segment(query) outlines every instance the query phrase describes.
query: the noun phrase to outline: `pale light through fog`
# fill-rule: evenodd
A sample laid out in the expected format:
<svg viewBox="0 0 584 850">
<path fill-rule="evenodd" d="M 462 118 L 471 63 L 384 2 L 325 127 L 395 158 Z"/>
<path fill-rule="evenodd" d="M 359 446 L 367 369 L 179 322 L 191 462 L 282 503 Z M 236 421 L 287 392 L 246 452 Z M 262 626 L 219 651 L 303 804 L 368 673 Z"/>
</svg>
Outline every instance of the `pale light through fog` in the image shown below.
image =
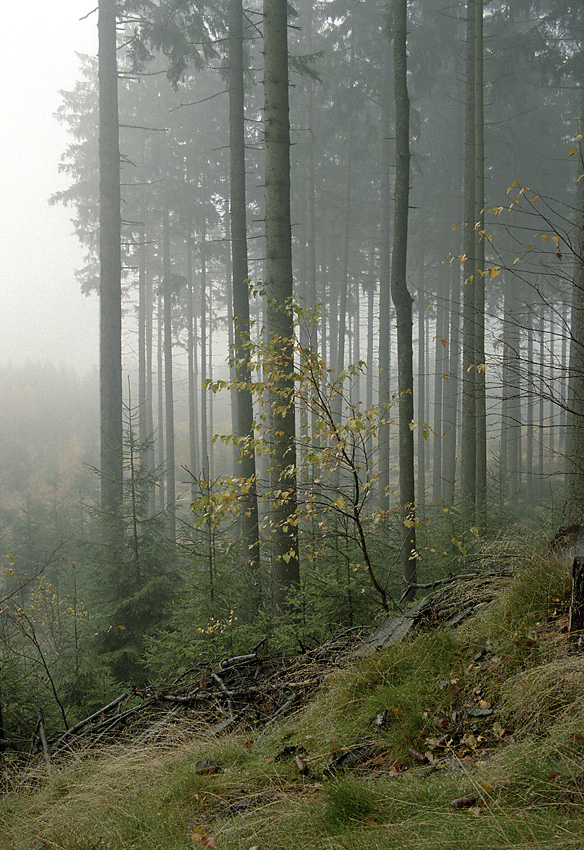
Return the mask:
<svg viewBox="0 0 584 850">
<path fill-rule="evenodd" d="M 97 49 L 97 15 L 92 13 L 87 20 L 79 21 L 97 5 L 83 0 L 32 0 L 24 8 L 10 4 L 4 9 L 0 51 L 0 68 L 2 83 L 2 119 L 0 133 L 0 158 L 3 166 L 0 190 L 0 356 L 2 365 L 32 362 L 67 364 L 82 372 L 97 364 L 98 308 L 96 295 L 88 298 L 80 294 L 74 270 L 82 265 L 82 251 L 72 231 L 69 209 L 48 205 L 48 198 L 54 191 L 67 185 L 66 179 L 58 173 L 59 158 L 68 142 L 66 131 L 53 117 L 60 102 L 59 89 L 73 89 L 78 72 L 77 52 L 95 54 Z"/>
</svg>

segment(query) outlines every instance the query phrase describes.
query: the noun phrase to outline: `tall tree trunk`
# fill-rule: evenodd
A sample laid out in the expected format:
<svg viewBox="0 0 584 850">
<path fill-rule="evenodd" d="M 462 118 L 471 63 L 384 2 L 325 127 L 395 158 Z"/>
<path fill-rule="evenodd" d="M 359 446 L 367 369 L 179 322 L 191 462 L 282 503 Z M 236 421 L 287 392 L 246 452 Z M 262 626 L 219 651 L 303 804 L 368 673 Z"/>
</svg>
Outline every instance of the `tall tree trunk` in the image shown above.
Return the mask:
<svg viewBox="0 0 584 850">
<path fill-rule="evenodd" d="M 445 303 L 447 296 L 441 290 L 445 283 L 441 283 L 437 294 L 436 305 L 436 328 L 434 350 L 435 354 L 434 361 L 433 431 L 432 494 L 432 500 L 436 506 L 442 502 L 442 453 L 444 429 L 443 424 L 443 397 L 446 393 L 444 376 L 448 374 L 447 361 L 447 347 L 449 334 L 446 328 L 447 308 Z"/>
<path fill-rule="evenodd" d="M 175 462 L 174 409 L 173 362 L 172 339 L 172 306 L 173 284 L 171 268 L 170 245 L 170 227 L 168 203 L 165 203 L 163 215 L 163 314 L 164 336 L 164 375 L 165 397 L 165 420 L 166 442 L 165 460 L 166 470 L 166 504 L 168 513 L 167 528 L 169 538 L 174 541 L 176 537 L 176 507 Z"/>
<path fill-rule="evenodd" d="M 463 295 L 462 420 L 461 460 L 461 507 L 463 517 L 469 522 L 474 522 L 476 506 L 476 407 L 475 403 L 476 353 L 476 332 L 475 281 L 476 277 L 475 232 L 474 228 L 476 211 L 475 198 L 475 42 L 474 24 L 475 20 L 475 0 L 467 0 L 466 55 L 465 159 L 464 201 L 464 254 L 466 259 L 464 267 L 465 277 Z"/>
<path fill-rule="evenodd" d="M 455 496 L 457 433 L 457 419 L 460 373 L 460 283 L 458 270 L 453 270 L 451 284 L 450 307 L 450 323 L 449 332 L 447 381 L 443 393 L 443 424 L 444 446 L 442 456 L 442 500 L 445 505 L 454 506 Z"/>
<path fill-rule="evenodd" d="M 150 472 L 154 470 L 155 465 L 153 453 L 152 384 L 152 281 L 149 271 L 147 257 L 146 228 L 141 226 L 139 237 L 140 241 L 138 249 L 139 275 L 138 334 L 138 363 L 139 379 L 138 400 L 139 442 L 142 448 L 140 461 L 144 468 Z M 147 516 L 152 516 L 154 512 L 154 489 L 148 495 Z"/>
<path fill-rule="evenodd" d="M 475 148 L 475 262 L 475 359 L 475 396 L 476 452 L 475 468 L 476 482 L 476 509 L 477 519 L 483 524 L 486 518 L 487 496 L 487 432 L 486 409 L 485 330 L 485 248 L 484 233 L 485 229 L 484 214 L 485 201 L 484 146 L 483 68 L 483 0 L 475 0 L 474 41 L 475 45 L 474 52 L 475 72 L 474 76 Z"/>
<path fill-rule="evenodd" d="M 200 474 L 199 441 L 196 370 L 197 356 L 197 346 L 193 265 L 192 259 L 193 253 L 192 237 L 190 231 L 186 240 L 187 278 L 187 350 L 188 372 L 189 449 L 189 462 L 191 474 L 197 478 Z M 194 500 L 196 495 L 195 484 L 193 481 L 192 494 Z"/>
<path fill-rule="evenodd" d="M 381 412 L 381 416 L 378 435 L 379 445 L 379 494 L 381 507 L 387 511 L 389 506 L 390 470 L 391 368 L 391 335 L 390 331 L 391 271 L 391 185 L 390 180 L 391 158 L 391 101 L 390 86 L 391 48 L 388 30 L 384 46 L 384 59 L 382 73 L 381 114 L 381 184 L 379 288 L 379 340 L 378 363 L 378 401 Z"/>
<path fill-rule="evenodd" d="M 238 452 L 241 475 L 250 485 L 242 498 L 241 527 L 243 559 L 247 564 L 252 585 L 251 602 L 256 611 L 261 596 L 260 571 L 260 548 L 255 451 L 253 447 L 254 427 L 253 401 L 250 386 L 250 323 L 248 281 L 248 259 L 246 218 L 244 95 L 243 24 L 242 0 L 230 0 L 229 11 L 229 57 L 230 63 L 229 86 L 230 134 L 230 208 L 234 347 L 238 387 L 236 395 L 236 410 L 237 436 L 250 439 Z"/>
<path fill-rule="evenodd" d="M 406 276 L 408 236 L 410 163 L 409 130 L 409 98 L 407 84 L 407 0 L 396 0 L 394 11 L 394 81 L 396 116 L 396 170 L 394 232 L 392 259 L 391 288 L 397 319 L 399 409 L 399 480 L 401 523 L 401 548 L 400 555 L 402 578 L 407 600 L 415 598 L 416 568 L 417 563 L 415 529 L 414 447 L 412 424 L 414 420 L 414 397 L 412 335 L 412 298 L 408 290 Z"/>
<path fill-rule="evenodd" d="M 582 522 L 584 518 L 584 181 L 579 181 L 578 210 L 580 235 L 577 254 L 574 264 L 570 328 L 569 381 L 569 393 L 568 414 L 569 436 L 566 468 L 567 478 L 567 516 L 570 521 Z M 584 83 L 581 98 L 584 106 Z"/>
<path fill-rule="evenodd" d="M 207 351 L 208 341 L 208 308 L 206 262 L 206 221 L 204 221 L 201 230 L 201 299 L 200 316 L 201 348 L 200 353 L 201 359 L 201 460 L 202 474 L 206 481 L 210 482 L 210 448 L 208 414 L 208 391 L 207 387 L 208 373 Z"/>
<path fill-rule="evenodd" d="M 345 164 L 344 207 L 343 235 L 342 246 L 339 301 L 338 316 L 338 329 L 337 336 L 338 342 L 335 367 L 337 376 L 343 372 L 346 358 L 345 351 L 346 338 L 348 330 L 347 325 L 348 316 L 347 311 L 349 280 L 349 246 L 351 227 L 351 183 L 352 161 L 353 123 L 351 112 L 349 112 L 346 143 L 347 147 Z M 343 395 L 341 387 L 333 402 L 333 415 L 336 421 L 340 421 L 342 413 L 342 401 Z"/>
<path fill-rule="evenodd" d="M 165 432 L 164 405 L 164 363 L 163 356 L 164 352 L 163 291 L 164 287 L 162 277 L 160 277 L 158 286 L 157 309 L 157 440 L 156 444 L 157 452 L 157 466 L 163 469 L 165 462 L 165 442 L 164 438 Z M 161 474 L 158 480 L 158 510 L 162 514 L 166 508 L 165 491 L 165 475 Z"/>
<path fill-rule="evenodd" d="M 274 593 L 276 604 L 284 604 L 289 590 L 300 582 L 298 538 L 298 528 L 296 523 L 297 495 L 295 471 L 296 463 L 293 363 L 293 342 L 294 338 L 292 304 L 293 289 L 290 206 L 290 140 L 288 78 L 287 0 L 263 0 L 264 43 L 264 113 L 266 156 L 265 165 L 266 277 L 268 297 L 267 317 L 273 376 L 270 397 L 270 424 L 272 445 L 271 464 L 271 490 L 280 495 L 272 501 L 272 526 Z"/>
<path fill-rule="evenodd" d="M 544 376 L 545 350 L 544 330 L 545 328 L 545 305 L 542 303 L 539 319 L 539 362 L 540 366 L 539 379 L 539 413 L 538 417 L 539 421 L 538 436 L 538 491 L 539 495 L 543 495 L 544 491 L 544 466 L 545 444 L 545 398 L 546 390 Z"/>
<path fill-rule="evenodd" d="M 115 517 L 120 516 L 122 508 L 123 480 L 122 363 L 121 337 L 122 329 L 121 288 L 121 229 L 120 168 L 116 18 L 116 0 L 99 0 L 98 30 L 99 90 L 100 225 L 99 234 L 100 280 L 100 370 L 101 504 L 104 512 Z"/>
<path fill-rule="evenodd" d="M 417 426 L 417 496 L 419 513 L 423 516 L 425 512 L 426 472 L 426 412 L 427 408 L 426 393 L 426 303 L 423 282 L 423 264 L 424 260 L 422 255 L 420 262 L 418 293 L 417 301 L 418 317 L 418 368 L 417 415 L 418 419 Z"/>
<path fill-rule="evenodd" d="M 532 505 L 535 493 L 534 482 L 533 448 L 535 435 L 534 430 L 534 346 L 533 311 L 532 307 L 528 305 L 526 314 L 525 325 L 527 337 L 526 401 L 526 464 L 525 468 L 527 488 L 528 505 Z"/>
</svg>

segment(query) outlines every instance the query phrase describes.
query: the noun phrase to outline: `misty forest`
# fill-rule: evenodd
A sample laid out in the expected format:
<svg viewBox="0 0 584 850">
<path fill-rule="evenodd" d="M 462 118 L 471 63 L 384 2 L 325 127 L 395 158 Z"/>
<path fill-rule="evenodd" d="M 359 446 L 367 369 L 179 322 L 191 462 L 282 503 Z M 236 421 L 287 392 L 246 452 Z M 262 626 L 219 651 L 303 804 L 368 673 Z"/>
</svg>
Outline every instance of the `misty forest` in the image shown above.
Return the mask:
<svg viewBox="0 0 584 850">
<path fill-rule="evenodd" d="M 81 55 L 79 81 L 62 95 L 56 118 L 69 134 L 59 167 L 68 181 L 49 201 L 67 207 L 85 256 L 74 285 L 100 304 L 99 369 L 88 375 L 48 365 L 2 366 L 0 528 L 4 562 L 0 594 L 0 758 L 17 761 L 32 749 L 48 758 L 52 742 L 123 693 L 143 694 L 199 663 L 261 651 L 302 656 L 334 637 L 398 619 L 430 593 L 484 568 L 512 571 L 518 551 L 549 562 L 549 540 L 572 543 L 572 561 L 584 534 L 584 8 L 571 0 L 470 0 L 453 5 L 423 0 L 98 0 L 98 56 Z M 561 582 L 569 589 L 571 561 Z"/>
</svg>

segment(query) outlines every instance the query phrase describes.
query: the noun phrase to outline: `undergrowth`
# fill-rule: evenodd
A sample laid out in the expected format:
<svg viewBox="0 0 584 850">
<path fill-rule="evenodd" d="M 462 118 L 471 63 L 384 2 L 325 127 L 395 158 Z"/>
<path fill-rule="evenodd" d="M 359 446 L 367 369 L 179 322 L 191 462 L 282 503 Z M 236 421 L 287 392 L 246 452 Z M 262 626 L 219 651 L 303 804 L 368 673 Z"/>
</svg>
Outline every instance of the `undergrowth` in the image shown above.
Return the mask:
<svg viewBox="0 0 584 850">
<path fill-rule="evenodd" d="M 261 733 L 254 728 L 219 739 L 181 736 L 181 742 L 112 750 L 53 767 L 50 777 L 32 776 L 0 800 L 0 847 L 4 850 L 176 850 L 205 846 L 228 850 L 302 850 L 309 846 L 330 850 L 441 850 L 528 850 L 570 850 L 582 847 L 584 832 L 584 658 L 570 649 L 566 632 L 568 584 L 565 567 L 542 556 L 522 564 L 496 600 L 460 629 L 435 628 L 330 675 L 310 704 Z M 356 756 L 352 768 L 335 767 L 349 751 Z M 217 766 L 213 774 L 200 768 L 203 758 Z"/>
</svg>

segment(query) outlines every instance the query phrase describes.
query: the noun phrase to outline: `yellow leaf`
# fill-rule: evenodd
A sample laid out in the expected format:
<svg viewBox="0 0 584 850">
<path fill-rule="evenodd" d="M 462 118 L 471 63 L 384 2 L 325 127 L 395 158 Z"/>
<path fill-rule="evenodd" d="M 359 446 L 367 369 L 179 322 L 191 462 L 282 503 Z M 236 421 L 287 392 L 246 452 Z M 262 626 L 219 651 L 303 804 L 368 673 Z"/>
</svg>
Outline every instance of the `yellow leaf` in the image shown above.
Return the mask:
<svg viewBox="0 0 584 850">
<path fill-rule="evenodd" d="M 500 267 L 489 267 L 488 271 L 489 275 L 490 278 L 493 279 L 500 274 Z"/>
<path fill-rule="evenodd" d="M 568 155 L 570 156 L 574 156 L 577 152 L 577 149 L 575 148 L 571 148 Z"/>
<path fill-rule="evenodd" d="M 9 569 L 7 573 L 7 577 L 11 577 L 14 573 L 14 571 L 13 569 Z"/>
<path fill-rule="evenodd" d="M 453 226 L 452 224 L 452 230 L 455 231 L 458 229 L 458 225 L 454 224 Z"/>
<path fill-rule="evenodd" d="M 556 234 L 552 237 L 552 241 L 558 246 L 560 241 L 560 236 Z"/>
</svg>

